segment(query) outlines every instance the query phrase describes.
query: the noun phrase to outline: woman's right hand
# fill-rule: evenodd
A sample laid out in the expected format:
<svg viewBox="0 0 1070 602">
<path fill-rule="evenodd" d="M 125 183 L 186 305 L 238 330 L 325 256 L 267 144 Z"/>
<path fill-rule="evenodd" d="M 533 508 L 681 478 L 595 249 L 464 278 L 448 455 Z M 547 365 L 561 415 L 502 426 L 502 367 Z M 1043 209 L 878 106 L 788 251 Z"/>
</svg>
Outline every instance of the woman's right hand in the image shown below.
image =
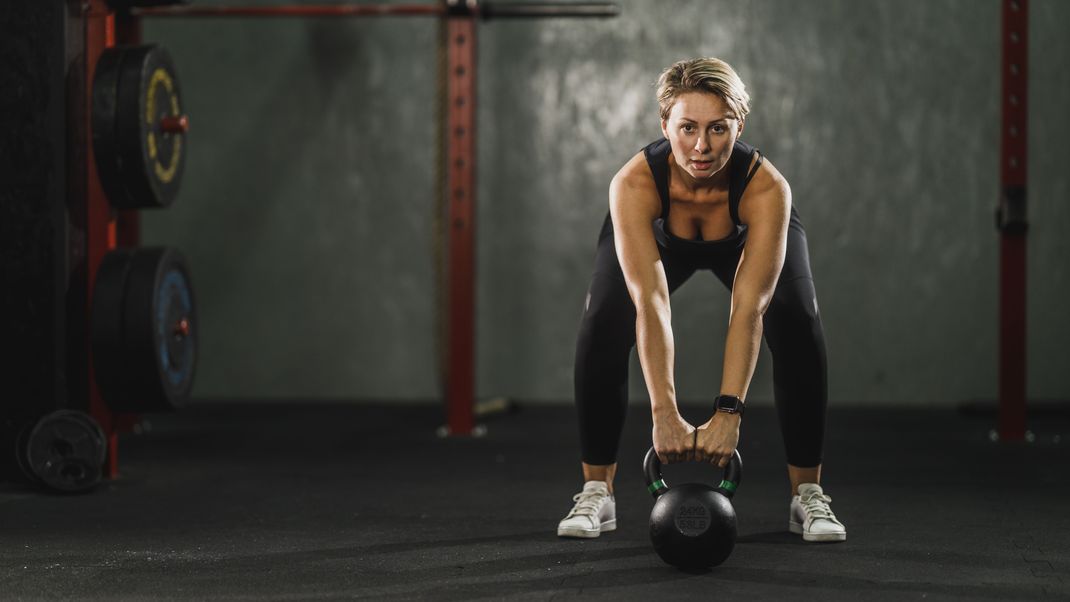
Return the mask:
<svg viewBox="0 0 1070 602">
<path fill-rule="evenodd" d="M 695 428 L 681 417 L 678 412 L 673 412 L 661 417 L 655 416 L 652 433 L 653 445 L 660 460 L 664 463 L 682 462 L 691 460 L 693 455 L 694 435 Z"/>
</svg>

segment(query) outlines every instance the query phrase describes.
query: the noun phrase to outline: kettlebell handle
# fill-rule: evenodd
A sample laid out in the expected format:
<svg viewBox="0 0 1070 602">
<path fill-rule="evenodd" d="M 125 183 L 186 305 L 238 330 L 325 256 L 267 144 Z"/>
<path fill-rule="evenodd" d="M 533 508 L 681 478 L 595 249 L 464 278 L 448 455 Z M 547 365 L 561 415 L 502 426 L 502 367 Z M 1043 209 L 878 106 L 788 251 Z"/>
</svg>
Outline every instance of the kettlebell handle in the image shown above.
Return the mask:
<svg viewBox="0 0 1070 602">
<path fill-rule="evenodd" d="M 655 499 L 670 489 L 662 477 L 662 464 L 654 448 L 650 447 L 644 459 L 644 475 L 648 490 Z M 742 469 L 742 461 L 738 449 L 736 449 L 725 468 L 723 473 L 722 480 L 716 490 L 731 500 L 741 481 Z"/>
</svg>

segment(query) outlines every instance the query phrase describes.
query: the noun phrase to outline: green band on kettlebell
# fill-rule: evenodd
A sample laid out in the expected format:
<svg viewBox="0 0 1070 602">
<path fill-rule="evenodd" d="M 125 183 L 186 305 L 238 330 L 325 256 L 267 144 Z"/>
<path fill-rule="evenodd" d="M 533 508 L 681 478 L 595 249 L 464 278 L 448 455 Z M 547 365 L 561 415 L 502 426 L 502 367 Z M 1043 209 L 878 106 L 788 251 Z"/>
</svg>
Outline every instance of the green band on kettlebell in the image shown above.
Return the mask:
<svg viewBox="0 0 1070 602">
<path fill-rule="evenodd" d="M 659 479 L 659 480 L 655 482 L 648 486 L 649 493 L 653 494 L 662 489 L 666 488 L 665 484 L 663 480 Z"/>
<path fill-rule="evenodd" d="M 732 482 L 728 480 L 722 480 L 719 487 L 731 493 L 735 492 L 737 488 L 737 484 Z"/>
</svg>

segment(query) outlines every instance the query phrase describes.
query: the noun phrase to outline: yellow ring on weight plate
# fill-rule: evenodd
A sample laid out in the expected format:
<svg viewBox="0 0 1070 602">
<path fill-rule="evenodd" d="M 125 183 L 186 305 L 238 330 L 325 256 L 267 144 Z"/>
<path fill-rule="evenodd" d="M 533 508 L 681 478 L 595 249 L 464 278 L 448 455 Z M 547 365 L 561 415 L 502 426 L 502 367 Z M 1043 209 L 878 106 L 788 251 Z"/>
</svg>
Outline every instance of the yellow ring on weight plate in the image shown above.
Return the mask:
<svg viewBox="0 0 1070 602">
<path fill-rule="evenodd" d="M 182 151 L 182 136 L 176 134 L 175 136 L 170 164 L 165 167 L 158 160 L 158 155 L 155 132 L 152 128 L 154 124 L 154 110 L 157 91 L 157 87 L 162 85 L 170 101 L 172 115 L 180 115 L 180 108 L 177 97 L 174 93 L 174 84 L 170 74 L 164 68 L 157 68 L 153 73 L 147 88 L 146 109 L 145 120 L 150 127 L 147 138 L 147 146 L 149 157 L 154 161 L 154 172 L 159 181 L 166 184 L 172 181 L 176 173 Z"/>
</svg>

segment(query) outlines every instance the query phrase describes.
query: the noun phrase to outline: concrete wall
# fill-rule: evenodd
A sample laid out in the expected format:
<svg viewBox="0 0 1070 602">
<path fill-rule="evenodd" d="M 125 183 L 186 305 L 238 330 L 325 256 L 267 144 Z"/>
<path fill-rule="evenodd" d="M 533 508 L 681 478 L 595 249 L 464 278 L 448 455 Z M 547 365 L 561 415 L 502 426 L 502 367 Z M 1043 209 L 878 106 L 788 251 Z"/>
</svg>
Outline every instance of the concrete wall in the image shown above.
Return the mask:
<svg viewBox="0 0 1070 602">
<path fill-rule="evenodd" d="M 744 139 L 759 147 L 789 180 L 808 235 L 829 350 L 833 402 L 947 405 L 995 395 L 997 372 L 998 237 L 992 222 L 998 193 L 999 95 L 999 1 L 837 0 L 663 1 L 624 0 L 618 20 L 489 21 L 479 31 L 478 394 L 551 401 L 571 401 L 573 346 L 611 176 L 638 148 L 659 135 L 652 84 L 663 67 L 680 58 L 717 55 L 735 65 L 754 97 Z M 174 208 L 144 215 L 145 242 L 180 247 L 192 261 L 201 315 L 201 359 L 195 395 L 202 398 L 338 398 L 404 400 L 438 397 L 434 231 L 437 23 L 428 17 L 371 19 L 151 20 L 145 38 L 166 45 L 178 66 L 193 127 L 184 187 Z M 1070 242 L 1060 232 L 1070 225 L 1070 179 L 1060 163 L 1070 134 L 1067 24 L 1070 4 L 1057 0 L 1031 1 L 1029 385 L 1031 397 L 1070 398 L 1069 319 L 1060 301 L 1070 295 Z M 709 400 L 718 391 L 729 296 L 710 274 L 699 274 L 672 298 L 680 399 Z M 772 400 L 769 358 L 763 350 L 750 395 L 759 404 Z M 635 361 L 631 392 L 641 401 L 646 393 Z"/>
</svg>

